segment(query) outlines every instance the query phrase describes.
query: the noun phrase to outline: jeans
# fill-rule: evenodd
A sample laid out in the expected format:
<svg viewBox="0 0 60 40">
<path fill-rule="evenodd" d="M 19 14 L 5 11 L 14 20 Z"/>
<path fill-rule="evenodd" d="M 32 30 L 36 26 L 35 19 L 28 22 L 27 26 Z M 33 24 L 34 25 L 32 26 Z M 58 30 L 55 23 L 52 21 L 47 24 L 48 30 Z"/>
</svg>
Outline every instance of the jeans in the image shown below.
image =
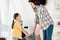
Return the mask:
<svg viewBox="0 0 60 40">
<path fill-rule="evenodd" d="M 34 34 L 30 36 L 30 38 L 31 40 L 35 40 L 35 35 Z"/>
<path fill-rule="evenodd" d="M 49 27 L 45 30 L 43 30 L 43 40 L 52 40 L 52 36 L 53 30 L 53 25 L 49 25 Z"/>
<path fill-rule="evenodd" d="M 13 40 L 20 40 L 22 39 L 15 38 L 14 36 Z"/>
<path fill-rule="evenodd" d="M 13 40 L 17 40 L 19 39 L 14 37 Z"/>
</svg>

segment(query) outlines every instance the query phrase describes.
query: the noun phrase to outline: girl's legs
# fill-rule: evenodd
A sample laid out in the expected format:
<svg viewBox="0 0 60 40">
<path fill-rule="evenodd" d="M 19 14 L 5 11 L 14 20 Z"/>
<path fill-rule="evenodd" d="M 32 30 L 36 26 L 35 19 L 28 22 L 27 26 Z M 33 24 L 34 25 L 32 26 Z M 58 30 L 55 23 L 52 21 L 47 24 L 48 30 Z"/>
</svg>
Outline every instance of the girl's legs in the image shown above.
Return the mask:
<svg viewBox="0 0 60 40">
<path fill-rule="evenodd" d="M 19 39 L 14 37 L 13 40 L 21 40 L 23 39 Z"/>
<path fill-rule="evenodd" d="M 17 40 L 19 39 L 14 37 L 13 40 Z"/>
</svg>

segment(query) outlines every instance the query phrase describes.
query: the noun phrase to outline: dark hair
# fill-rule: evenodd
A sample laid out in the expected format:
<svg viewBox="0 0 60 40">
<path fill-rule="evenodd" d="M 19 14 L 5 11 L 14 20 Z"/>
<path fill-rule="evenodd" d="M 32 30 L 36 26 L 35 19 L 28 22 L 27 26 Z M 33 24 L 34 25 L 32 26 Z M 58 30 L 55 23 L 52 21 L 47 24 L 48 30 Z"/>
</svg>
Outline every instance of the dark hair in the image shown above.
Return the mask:
<svg viewBox="0 0 60 40">
<path fill-rule="evenodd" d="M 40 4 L 45 5 L 47 0 L 29 0 L 29 2 L 32 2 L 36 5 L 42 5 Z"/>
<path fill-rule="evenodd" d="M 16 19 L 16 18 L 19 14 L 20 13 L 15 13 L 13 17 L 14 18 L 12 22 L 12 28 L 13 30 L 14 23 L 14 19 Z"/>
</svg>

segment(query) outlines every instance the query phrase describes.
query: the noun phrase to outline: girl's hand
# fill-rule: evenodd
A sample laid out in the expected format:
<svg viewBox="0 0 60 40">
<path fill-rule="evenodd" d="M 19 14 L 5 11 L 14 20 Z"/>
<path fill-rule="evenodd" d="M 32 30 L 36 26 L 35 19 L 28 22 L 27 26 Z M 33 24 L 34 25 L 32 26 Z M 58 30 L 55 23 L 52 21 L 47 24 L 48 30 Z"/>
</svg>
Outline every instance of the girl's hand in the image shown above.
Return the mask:
<svg viewBox="0 0 60 40">
<path fill-rule="evenodd" d="M 25 36 L 29 37 L 31 35 L 28 34 Z"/>
<path fill-rule="evenodd" d="M 31 36 L 35 33 L 34 32 L 29 35 Z"/>
<path fill-rule="evenodd" d="M 35 33 L 31 33 L 30 36 L 34 34 Z"/>
</svg>

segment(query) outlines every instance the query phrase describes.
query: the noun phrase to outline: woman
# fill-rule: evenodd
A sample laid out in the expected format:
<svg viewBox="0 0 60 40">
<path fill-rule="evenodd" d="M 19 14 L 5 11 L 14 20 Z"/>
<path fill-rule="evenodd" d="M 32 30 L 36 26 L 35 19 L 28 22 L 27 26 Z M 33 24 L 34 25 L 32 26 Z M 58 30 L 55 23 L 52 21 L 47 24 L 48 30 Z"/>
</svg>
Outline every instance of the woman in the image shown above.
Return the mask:
<svg viewBox="0 0 60 40">
<path fill-rule="evenodd" d="M 16 13 L 15 12 L 14 17 L 12 24 L 12 31 L 13 29 L 12 34 L 13 40 L 22 40 L 22 32 L 27 36 L 29 36 L 27 32 L 22 28 L 20 23 L 21 15 L 18 14 L 20 13 Z"/>
<path fill-rule="evenodd" d="M 45 0 L 29 0 L 30 5 L 31 5 L 35 12 L 35 18 L 36 16 L 35 21 L 34 27 L 36 28 L 34 28 L 35 36 L 36 40 L 41 40 L 40 35 L 40 30 L 42 27 L 43 31 L 43 40 L 52 40 L 51 36 L 52 38 L 53 26 L 54 24 L 52 19 L 47 10 L 45 6 L 47 1 Z"/>
</svg>

